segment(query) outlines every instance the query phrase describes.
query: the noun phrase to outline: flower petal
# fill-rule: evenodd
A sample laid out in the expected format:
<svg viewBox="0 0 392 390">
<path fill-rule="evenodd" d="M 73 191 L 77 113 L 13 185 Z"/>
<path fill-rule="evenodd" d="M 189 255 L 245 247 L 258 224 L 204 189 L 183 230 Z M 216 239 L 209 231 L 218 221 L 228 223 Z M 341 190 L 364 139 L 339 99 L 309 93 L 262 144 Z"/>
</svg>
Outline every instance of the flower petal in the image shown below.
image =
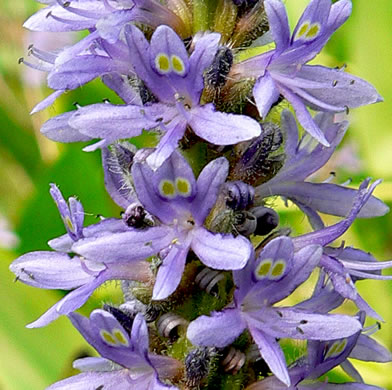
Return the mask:
<svg viewBox="0 0 392 390">
<path fill-rule="evenodd" d="M 112 388 L 118 390 L 130 390 L 130 384 L 128 378 L 128 370 L 123 369 L 109 372 L 88 372 L 79 374 L 55 383 L 47 388 L 46 390 L 85 390 L 90 388 L 93 389 L 108 389 Z"/>
<path fill-rule="evenodd" d="M 217 145 L 231 145 L 254 138 L 261 134 L 261 128 L 258 122 L 248 116 L 224 113 L 224 112 L 215 111 L 213 104 L 205 104 L 207 105 L 193 107 L 190 112 L 191 118 L 188 123 L 196 134 L 210 143 Z"/>
<path fill-rule="evenodd" d="M 268 336 L 264 332 L 257 328 L 252 326 L 249 330 L 255 342 L 258 346 L 262 357 L 268 365 L 273 374 L 282 382 L 289 386 L 291 382 L 287 368 L 285 357 L 281 348 L 275 338 Z"/>
<path fill-rule="evenodd" d="M 89 259 L 102 262 L 106 264 L 121 262 L 130 262 L 142 260 L 157 253 L 162 249 L 170 244 L 174 237 L 171 227 L 161 227 L 153 227 L 143 230 L 131 229 L 125 232 L 106 234 L 101 236 L 82 239 L 75 243 L 72 247 L 73 251 Z"/>
<path fill-rule="evenodd" d="M 173 293 L 179 284 L 184 270 L 187 255 L 189 250 L 189 246 L 181 247 L 174 245 L 168 254 L 163 260 L 163 264 L 159 267 L 156 279 L 154 286 L 152 298 L 154 300 L 160 300 L 166 298 Z"/>
<path fill-rule="evenodd" d="M 94 279 L 93 275 L 87 273 L 82 265 L 82 260 L 76 256 L 72 258 L 63 253 L 38 251 L 28 253 L 19 257 L 10 265 L 10 269 L 17 277 L 17 279 L 31 286 L 48 289 L 61 289 L 68 290 L 85 284 L 90 282 Z"/>
<path fill-rule="evenodd" d="M 69 125 L 92 138 L 101 138 L 110 141 L 114 141 L 120 139 L 133 137 L 141 134 L 143 129 L 150 129 L 157 126 L 156 120 L 151 119 L 145 114 L 146 110 L 136 105 L 115 105 L 103 103 L 82 107 L 75 111 L 69 121 Z"/>
<path fill-rule="evenodd" d="M 240 312 L 236 309 L 227 309 L 221 312 L 212 312 L 210 316 L 200 316 L 189 324 L 187 331 L 187 338 L 195 345 L 209 346 L 224 347 L 232 343 L 242 332 L 247 327 L 244 321 L 241 317 Z"/>
<path fill-rule="evenodd" d="M 200 225 L 202 225 L 216 202 L 222 185 L 225 181 L 228 174 L 229 164 L 226 158 L 222 157 L 214 160 L 204 167 L 197 180 L 197 191 L 196 196 L 192 203 L 191 210 L 196 222 Z"/>
<path fill-rule="evenodd" d="M 193 230 L 193 237 L 192 239 L 191 248 L 205 265 L 214 269 L 233 270 L 244 268 L 252 252 L 252 246 L 249 240 L 242 236 L 233 237 L 232 235 L 215 234 L 208 231 L 205 228 L 201 227 Z"/>
<path fill-rule="evenodd" d="M 276 50 L 278 53 L 283 51 L 288 48 L 290 41 L 290 32 L 287 14 L 284 4 L 279 0 L 266 0 L 264 3 L 265 8 L 268 18 L 270 29 L 271 32 L 276 45 Z"/>
<path fill-rule="evenodd" d="M 259 112 L 262 118 L 265 119 L 273 103 L 274 103 L 278 100 L 280 93 L 274 81 L 267 71 L 263 76 L 258 78 L 254 86 L 253 91 L 253 95 Z"/>
</svg>

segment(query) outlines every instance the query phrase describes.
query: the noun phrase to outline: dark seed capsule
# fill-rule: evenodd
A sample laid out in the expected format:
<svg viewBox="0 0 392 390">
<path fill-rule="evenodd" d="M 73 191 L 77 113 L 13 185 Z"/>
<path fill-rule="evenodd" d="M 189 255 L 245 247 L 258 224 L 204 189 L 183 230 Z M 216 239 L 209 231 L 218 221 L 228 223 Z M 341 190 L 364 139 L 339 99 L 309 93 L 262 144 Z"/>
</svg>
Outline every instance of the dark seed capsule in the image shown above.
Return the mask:
<svg viewBox="0 0 392 390">
<path fill-rule="evenodd" d="M 185 328 L 188 324 L 188 321 L 181 317 L 173 313 L 165 313 L 158 319 L 156 324 L 159 334 L 164 337 L 169 339 L 172 343 L 180 337 L 179 332 L 181 328 Z"/>
<path fill-rule="evenodd" d="M 234 181 L 225 183 L 224 191 L 226 195 L 226 205 L 230 208 L 234 210 L 242 210 L 253 204 L 254 198 L 254 189 L 252 186 L 241 181 Z"/>
<path fill-rule="evenodd" d="M 252 234 L 256 231 L 258 222 L 256 217 L 250 212 L 246 211 L 243 211 L 236 214 L 238 222 L 234 225 L 238 233 L 244 235 L 244 236 L 248 236 Z"/>
<path fill-rule="evenodd" d="M 257 226 L 253 234 L 258 235 L 267 235 L 278 226 L 279 222 L 279 216 L 273 209 L 261 206 L 251 209 L 250 211 L 255 217 L 257 221 Z"/>
<path fill-rule="evenodd" d="M 207 84 L 215 88 L 221 87 L 225 84 L 227 77 L 233 63 L 233 55 L 231 49 L 225 46 L 219 48 L 211 65 L 206 71 L 205 76 Z"/>
</svg>

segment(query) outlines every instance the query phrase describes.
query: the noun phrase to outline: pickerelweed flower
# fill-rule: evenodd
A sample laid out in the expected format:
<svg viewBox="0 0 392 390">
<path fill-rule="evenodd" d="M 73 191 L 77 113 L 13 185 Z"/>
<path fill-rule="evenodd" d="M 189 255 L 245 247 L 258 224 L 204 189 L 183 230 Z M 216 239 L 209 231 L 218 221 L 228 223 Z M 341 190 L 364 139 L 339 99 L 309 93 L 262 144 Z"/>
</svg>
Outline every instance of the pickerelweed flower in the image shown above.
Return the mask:
<svg viewBox="0 0 392 390">
<path fill-rule="evenodd" d="M 129 230 L 122 220 L 106 219 L 96 224 L 83 228 L 84 214 L 82 204 L 71 196 L 68 206 L 57 187 L 52 184 L 50 192 L 58 207 L 68 233 L 64 236 L 49 241 L 49 244 L 56 252 L 44 251 L 31 252 L 17 258 L 10 266 L 11 271 L 15 273 L 17 280 L 32 286 L 47 289 L 54 289 L 73 290 L 52 307 L 38 319 L 27 327 L 39 327 L 44 326 L 53 321 L 61 315 L 69 313 L 81 307 L 98 287 L 108 280 L 135 280 L 147 282 L 152 276 L 148 263 L 139 261 L 152 254 L 151 249 L 144 254 L 137 253 L 133 256 L 129 255 L 126 262 L 115 263 L 111 261 L 110 257 L 102 260 L 82 258 L 72 247 L 81 240 L 106 234 Z M 155 234 L 159 233 L 159 229 L 155 229 Z"/>
<path fill-rule="evenodd" d="M 334 122 L 334 115 L 330 113 L 320 113 L 315 116 L 314 121 L 320 129 L 329 143 L 329 147 L 320 144 L 307 133 L 298 142 L 298 127 L 292 112 L 284 110 L 281 117 L 281 127 L 285 134 L 285 154 L 286 158 L 283 165 L 274 177 L 255 188 L 255 196 L 262 199 L 270 196 L 279 195 L 294 202 L 307 216 L 314 229 L 321 229 L 324 225 L 318 212 L 344 217 L 348 214 L 357 191 L 344 186 L 328 183 L 314 183 L 305 180 L 323 166 L 328 161 L 343 137 L 348 127 L 348 122 Z M 366 218 L 384 215 L 390 210 L 383 202 L 372 196 L 362 208 L 358 217 Z"/>
<path fill-rule="evenodd" d="M 308 340 L 307 356 L 301 358 L 294 362 L 288 370 L 292 386 L 288 387 L 276 377 L 270 377 L 264 380 L 257 382 L 246 388 L 246 390 L 268 390 L 272 389 L 281 390 L 296 390 L 317 389 L 324 390 L 343 389 L 374 390 L 381 389 L 380 387 L 367 385 L 360 378 L 359 383 L 343 384 L 338 384 L 315 381 L 320 377 L 333 368 L 346 362 L 348 357 L 355 357 L 350 355 L 360 342 L 375 359 L 378 357 L 373 353 L 377 350 L 378 353 L 390 360 L 391 356 L 386 349 L 373 340 L 363 335 L 360 330 L 354 334 L 346 338 L 328 341 Z M 361 324 L 364 322 L 365 317 L 362 312 L 360 315 Z"/>
<path fill-rule="evenodd" d="M 56 383 L 51 386 L 46 390 L 75 390 L 84 388 L 99 389 L 108 389 L 131 390 L 146 389 L 151 390 L 178 389 L 177 387 L 164 384 L 161 380 L 178 375 L 181 369 L 181 363 L 173 358 L 149 353 L 149 340 L 147 324 L 142 314 L 137 314 L 133 321 L 130 334 L 115 316 L 105 310 L 93 310 L 89 319 L 76 313 L 69 314 L 70 320 L 87 341 L 91 345 L 99 352 L 102 357 L 91 357 L 79 359 L 74 362 L 74 367 L 84 372 L 83 373 Z"/>
<path fill-rule="evenodd" d="M 234 297 L 234 307 L 230 306 L 220 312 L 214 312 L 210 317 L 202 316 L 193 321 L 188 327 L 187 336 L 194 344 L 201 345 L 223 347 L 233 342 L 244 330 L 248 329 L 259 348 L 262 357 L 276 376 L 289 387 L 290 380 L 285 361 L 284 355 L 275 338 L 287 337 L 299 339 L 327 340 L 350 336 L 361 329 L 360 323 L 355 319 L 348 316 L 319 314 L 313 311 L 299 310 L 294 307 L 278 307 L 273 305 L 291 294 L 295 289 L 307 279 L 320 260 L 322 253 L 321 247 L 317 245 L 308 245 L 295 253 L 291 238 L 281 237 L 273 240 L 265 246 L 256 260 L 252 258 L 244 270 L 234 272 L 234 280 L 237 287 Z"/>
<path fill-rule="evenodd" d="M 235 237 L 229 234 L 214 234 L 207 230 L 203 225 L 217 199 L 221 185 L 225 182 L 228 171 L 228 161 L 223 157 L 212 161 L 202 171 L 196 181 L 191 169 L 186 161 L 178 152 L 174 152 L 163 164 L 160 168 L 154 171 L 145 163 L 133 163 L 132 174 L 137 195 L 140 202 L 151 215 L 157 218 L 157 226 L 139 230 L 139 234 L 153 237 L 156 230 L 165 232 L 160 241 L 156 236 L 151 243 L 146 239 L 145 246 L 154 246 L 154 254 L 161 251 L 162 263 L 159 268 L 153 292 L 152 298 L 156 300 L 168 297 L 176 288 L 180 282 L 190 248 L 206 266 L 217 269 L 230 270 L 244 268 L 251 254 L 251 243 L 245 238 L 241 236 Z M 103 262 L 108 258 L 116 262 L 124 262 L 138 250 L 133 239 L 133 232 L 118 232 L 80 240 L 72 246 L 76 252 L 89 259 L 96 259 Z"/>
<path fill-rule="evenodd" d="M 340 27 L 347 19 L 351 12 L 351 0 L 341 0 L 331 5 L 331 0 L 312 0 L 304 11 L 291 36 L 285 7 L 281 0 L 265 0 L 264 4 L 267 14 L 271 31 L 276 47 L 270 51 L 235 64 L 232 68 L 231 76 L 240 79 L 247 77 L 258 79 L 253 89 L 253 95 L 260 114 L 265 119 L 271 107 L 281 95 L 289 101 L 294 108 L 298 120 L 305 130 L 326 147 L 330 144 L 316 122 L 312 118 L 306 106 L 319 111 L 339 112 L 363 105 L 377 102 L 383 100 L 373 86 L 361 79 L 346 73 L 341 69 L 332 69 L 317 65 L 304 65 L 319 53 L 334 31 Z"/>
<path fill-rule="evenodd" d="M 164 133 L 155 152 L 147 158 L 152 167 L 157 168 L 169 157 L 183 136 L 188 125 L 196 134 L 206 141 L 216 145 L 231 145 L 260 135 L 261 127 L 256 121 L 244 115 L 236 115 L 215 111 L 213 104 L 201 104 L 200 100 L 204 85 L 203 72 L 212 64 L 220 38 L 219 34 L 208 34 L 197 40 L 193 53 L 188 57 L 184 44 L 171 28 L 162 25 L 156 29 L 149 44 L 140 29 L 130 25 L 125 28 L 125 34 L 129 50 L 129 59 L 134 71 L 159 101 L 141 106 L 137 104 L 118 105 L 98 104 L 80 108 L 68 120 L 68 125 L 87 137 L 104 139 L 98 146 L 105 145 L 119 139 L 133 137 L 140 134 L 143 129 L 159 129 Z"/>
</svg>

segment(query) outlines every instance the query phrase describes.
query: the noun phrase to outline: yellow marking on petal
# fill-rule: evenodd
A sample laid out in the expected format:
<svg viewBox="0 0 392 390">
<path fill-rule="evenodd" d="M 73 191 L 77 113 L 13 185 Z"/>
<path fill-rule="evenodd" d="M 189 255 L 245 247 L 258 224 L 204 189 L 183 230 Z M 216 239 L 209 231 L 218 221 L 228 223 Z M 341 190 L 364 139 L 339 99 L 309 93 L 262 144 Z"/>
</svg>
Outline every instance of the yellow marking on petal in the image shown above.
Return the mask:
<svg viewBox="0 0 392 390">
<path fill-rule="evenodd" d="M 171 199 L 175 197 L 176 195 L 176 189 L 174 184 L 173 181 L 165 179 L 161 181 L 159 185 L 159 191 L 162 196 L 166 198 Z"/>
<path fill-rule="evenodd" d="M 176 188 L 179 195 L 186 197 L 190 195 L 192 190 L 190 182 L 185 178 L 178 177 L 175 181 Z"/>
<path fill-rule="evenodd" d="M 283 260 L 276 260 L 271 270 L 270 274 L 270 278 L 272 279 L 276 279 L 282 276 L 286 268 L 286 262 Z"/>
<path fill-rule="evenodd" d="M 115 346 L 117 345 L 117 341 L 116 340 L 113 336 L 112 334 L 107 331 L 103 329 L 100 330 L 100 335 L 103 341 L 107 344 L 111 346 Z"/>
<path fill-rule="evenodd" d="M 309 29 L 306 33 L 306 38 L 310 40 L 315 38 L 319 35 L 320 29 L 321 29 L 319 24 L 317 23 L 315 23 L 311 25 Z"/>
<path fill-rule="evenodd" d="M 174 72 L 181 76 L 184 75 L 185 71 L 185 65 L 182 59 L 176 55 L 172 55 L 171 58 L 171 65 Z"/>
<path fill-rule="evenodd" d="M 167 54 L 163 53 L 159 53 L 155 58 L 155 65 L 159 73 L 160 72 L 162 74 L 166 74 L 170 72 L 171 71 L 171 67 L 170 60 Z"/>
<path fill-rule="evenodd" d="M 63 220 L 67 227 L 73 232 L 75 231 L 74 225 L 73 224 L 70 218 L 69 217 L 65 217 L 64 219 L 63 217 Z"/>
<path fill-rule="evenodd" d="M 261 261 L 259 265 L 257 267 L 255 271 L 255 275 L 257 279 L 262 279 L 268 276 L 270 272 L 272 264 L 272 262 L 270 259 L 266 259 L 266 260 Z"/>
<path fill-rule="evenodd" d="M 302 38 L 308 30 L 309 28 L 309 21 L 305 21 L 298 30 L 296 35 L 295 40 Z"/>
<path fill-rule="evenodd" d="M 115 328 L 112 332 L 115 339 L 121 344 L 127 347 L 129 346 L 129 343 L 127 338 L 124 334 L 120 329 Z"/>
</svg>

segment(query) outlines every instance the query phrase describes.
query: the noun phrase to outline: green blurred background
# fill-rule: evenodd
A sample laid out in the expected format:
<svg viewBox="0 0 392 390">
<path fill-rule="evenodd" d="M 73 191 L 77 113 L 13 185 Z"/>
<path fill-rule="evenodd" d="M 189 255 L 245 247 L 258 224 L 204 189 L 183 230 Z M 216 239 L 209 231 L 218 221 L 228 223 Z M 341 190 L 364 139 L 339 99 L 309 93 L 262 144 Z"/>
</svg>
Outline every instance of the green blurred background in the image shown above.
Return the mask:
<svg viewBox="0 0 392 390">
<path fill-rule="evenodd" d="M 40 125 L 51 116 L 73 109 L 72 103 L 88 104 L 108 97 L 113 103 L 119 100 L 97 81 L 65 95 L 53 106 L 32 117 L 29 112 L 36 103 L 49 94 L 43 75 L 17 63 L 18 58 L 26 55 L 28 45 L 38 39 L 22 28 L 23 21 L 37 9 L 37 3 L 32 0 L 2 0 L 0 9 L 0 263 L 0 390 L 40 390 L 59 379 L 73 374 L 71 364 L 74 359 L 90 352 L 86 344 L 64 317 L 44 329 L 28 330 L 23 326 L 34 320 L 61 297 L 61 292 L 38 290 L 12 281 L 14 277 L 8 270 L 9 263 L 18 255 L 27 251 L 48 249 L 46 241 L 63 233 L 64 229 L 56 208 L 48 193 L 49 183 L 56 182 L 66 197 L 76 194 L 84 205 L 88 224 L 97 221 L 97 215 L 118 216 L 120 211 L 105 194 L 99 153 L 83 153 L 80 145 L 59 145 L 45 139 L 39 132 Z M 384 103 L 358 109 L 350 113 L 351 126 L 347 136 L 332 161 L 317 177 L 321 180 L 327 179 L 330 171 L 336 171 L 336 183 L 342 183 L 351 178 L 355 187 L 364 177 L 383 178 L 384 182 L 376 191 L 376 195 L 392 206 L 392 136 L 391 127 L 392 73 L 392 0 L 353 0 L 354 10 L 351 18 L 333 37 L 316 62 L 333 67 L 347 64 L 347 70 L 371 82 L 385 99 Z M 345 238 L 347 243 L 371 252 L 380 260 L 392 259 L 392 245 L 391 241 L 392 217 L 388 215 L 374 220 L 358 220 Z M 366 281 L 358 284 L 361 293 L 386 320 L 375 337 L 392 350 L 392 282 L 378 282 Z M 392 389 L 392 364 L 354 363 L 368 383 Z M 307 221 L 294 207 L 280 209 L 282 224 L 295 224 L 294 234 L 308 230 Z M 106 286 L 98 291 L 83 309 L 86 314 L 103 300 L 116 302 L 115 286 Z M 308 0 L 286 0 L 293 26 Z M 58 40 L 58 35 L 52 35 L 46 43 L 50 46 Z M 332 377 L 337 380 L 343 379 L 339 371 Z"/>
</svg>

